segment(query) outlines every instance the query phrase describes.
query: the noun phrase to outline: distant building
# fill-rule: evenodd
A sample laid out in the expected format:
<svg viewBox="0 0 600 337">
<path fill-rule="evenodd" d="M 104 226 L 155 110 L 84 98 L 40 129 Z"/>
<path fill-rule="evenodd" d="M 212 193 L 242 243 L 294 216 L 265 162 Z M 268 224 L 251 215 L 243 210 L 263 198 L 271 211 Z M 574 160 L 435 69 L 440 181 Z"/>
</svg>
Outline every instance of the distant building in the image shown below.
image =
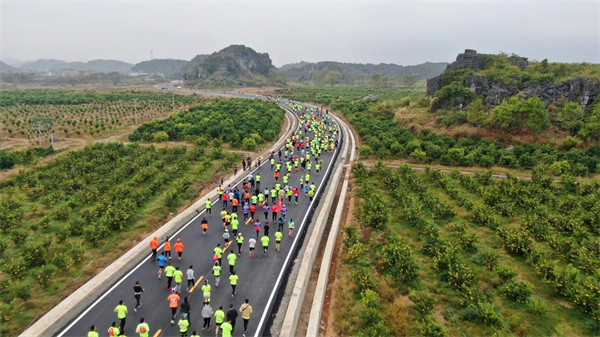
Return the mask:
<svg viewBox="0 0 600 337">
<path fill-rule="evenodd" d="M 368 100 L 373 101 L 377 99 L 377 96 L 370 94 L 369 94 L 365 96 L 364 95 L 363 100 Z"/>
</svg>

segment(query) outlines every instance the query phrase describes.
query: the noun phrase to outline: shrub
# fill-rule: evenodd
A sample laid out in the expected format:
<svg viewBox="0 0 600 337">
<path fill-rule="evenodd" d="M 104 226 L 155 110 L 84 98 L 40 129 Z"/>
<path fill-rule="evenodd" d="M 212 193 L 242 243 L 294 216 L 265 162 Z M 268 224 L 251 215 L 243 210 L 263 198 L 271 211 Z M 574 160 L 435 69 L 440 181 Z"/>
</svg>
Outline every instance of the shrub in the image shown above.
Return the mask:
<svg viewBox="0 0 600 337">
<path fill-rule="evenodd" d="M 421 315 L 424 316 L 429 315 L 433 311 L 435 302 L 432 298 L 422 293 L 416 292 L 410 292 L 409 299 L 415 304 L 411 307 Z"/>
<path fill-rule="evenodd" d="M 546 313 L 548 310 L 547 306 L 541 300 L 532 298 L 528 298 L 526 301 L 527 306 L 531 312 L 537 315 L 541 315 Z"/>
<path fill-rule="evenodd" d="M 256 148 L 257 144 L 254 138 L 250 137 L 245 137 L 242 143 L 242 148 L 249 151 L 254 151 Z"/>
<path fill-rule="evenodd" d="M 562 161 L 558 161 L 553 163 L 550 167 L 550 169 L 553 175 L 558 176 L 569 173 L 571 171 L 571 167 L 568 161 L 564 160 Z"/>
<path fill-rule="evenodd" d="M 169 135 L 167 132 L 163 131 L 159 131 L 159 132 L 154 133 L 152 137 L 154 142 L 164 142 L 169 140 Z"/>
<path fill-rule="evenodd" d="M 373 151 L 370 146 L 366 145 L 362 145 L 364 146 L 360 146 L 358 150 L 361 157 L 367 157 L 372 155 L 373 153 Z"/>
<path fill-rule="evenodd" d="M 512 281 L 505 285 L 503 289 L 503 293 L 509 298 L 515 300 L 520 303 L 524 303 L 530 296 L 532 292 L 533 286 L 531 283 L 527 282 L 516 281 Z"/>
<path fill-rule="evenodd" d="M 428 316 L 423 319 L 420 322 L 421 327 L 420 331 L 421 335 L 428 337 L 442 337 L 446 335 L 444 329 L 438 321 L 431 317 Z"/>
<path fill-rule="evenodd" d="M 15 246 L 19 246 L 23 244 L 29 235 L 30 234 L 26 231 L 21 229 L 15 229 L 10 232 L 10 238 L 13 242 Z"/>
<path fill-rule="evenodd" d="M 510 267 L 506 265 L 499 265 L 496 269 L 498 275 L 503 281 L 507 281 L 511 280 L 515 277 L 516 277 L 518 273 Z"/>
<path fill-rule="evenodd" d="M 33 273 L 34 281 L 43 288 L 47 288 L 55 274 L 57 270 L 57 268 L 52 265 L 45 265 L 33 271 Z"/>
</svg>

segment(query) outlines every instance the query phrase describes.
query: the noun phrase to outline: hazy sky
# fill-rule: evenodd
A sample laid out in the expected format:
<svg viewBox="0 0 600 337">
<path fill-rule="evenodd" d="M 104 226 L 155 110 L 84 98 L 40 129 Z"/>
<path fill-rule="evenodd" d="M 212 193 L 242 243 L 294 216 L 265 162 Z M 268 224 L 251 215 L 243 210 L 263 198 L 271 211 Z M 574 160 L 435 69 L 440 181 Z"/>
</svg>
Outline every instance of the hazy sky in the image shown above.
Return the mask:
<svg viewBox="0 0 600 337">
<path fill-rule="evenodd" d="M 368 1 L 104 1 L 69 0 L 57 1 L 0 0 L 1 39 L 0 59 L 32 60 L 42 58 L 51 58 L 69 61 L 86 61 L 94 59 L 116 59 L 134 63 L 150 59 L 151 49 L 155 58 L 174 58 L 188 60 L 198 54 L 208 54 L 232 44 L 243 44 L 260 52 L 267 52 L 276 66 L 299 61 L 338 61 L 342 62 L 416 64 L 428 61 L 453 61 L 458 53 L 469 47 L 483 53 L 515 53 L 533 60 L 547 59 L 558 62 L 600 62 L 600 1 Z"/>
</svg>

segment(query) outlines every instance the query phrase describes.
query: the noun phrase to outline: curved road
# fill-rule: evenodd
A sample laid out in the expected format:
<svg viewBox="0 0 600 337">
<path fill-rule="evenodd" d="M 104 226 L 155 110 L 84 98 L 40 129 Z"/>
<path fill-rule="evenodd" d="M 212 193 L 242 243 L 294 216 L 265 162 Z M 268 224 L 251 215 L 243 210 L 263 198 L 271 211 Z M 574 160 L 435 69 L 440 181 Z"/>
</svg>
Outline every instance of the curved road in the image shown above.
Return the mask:
<svg viewBox="0 0 600 337">
<path fill-rule="evenodd" d="M 284 234 L 280 252 L 276 251 L 273 235 L 278 227 L 272 224 L 269 234 L 271 238 L 268 255 L 263 255 L 259 239 L 255 258 L 249 258 L 247 241 L 255 231 L 252 222 L 245 226 L 241 222 L 240 229 L 245 239 L 241 254 L 236 263 L 235 270 L 239 277 L 236 296 L 232 298 L 228 278 L 230 274 L 227 260 L 228 250 L 223 256 L 223 271 L 221 277 L 221 287 L 215 288 L 212 274 L 213 250 L 217 243 L 223 243 L 222 235 L 223 231 L 219 213 L 222 209 L 221 200 L 213 203 L 213 215 L 208 217 L 204 210 L 170 237 L 173 243 L 180 237 L 185 247 L 181 262 L 175 256 L 172 261 L 174 266 L 179 266 L 184 273 L 193 264 L 198 287 L 192 292 L 188 293 L 185 289 L 186 280 L 184 275 L 181 297 L 188 296 L 191 306 L 191 323 L 189 334 L 195 329 L 203 336 L 213 336 L 215 324 L 213 316 L 210 332 L 201 332 L 202 326 L 201 310 L 203 306 L 201 285 L 206 278 L 212 284 L 211 305 L 215 311 L 221 306 L 227 311 L 230 303 L 238 310 L 245 298 L 249 299 L 254 311 L 251 317 L 247 335 L 262 336 L 282 284 L 285 280 L 294 256 L 302 242 L 304 232 L 308 226 L 310 210 L 314 209 L 320 199 L 316 196 L 312 202 L 302 192 L 297 205 L 285 203 L 288 209 L 287 219 L 293 218 L 296 224 L 296 233 L 292 238 L 287 235 L 287 222 L 284 228 Z M 157 280 L 157 263 L 152 261 L 149 254 L 121 279 L 115 280 L 115 284 L 72 321 L 60 330 L 57 336 L 85 336 L 91 325 L 97 325 L 99 334 L 104 335 L 112 321 L 120 322 L 113 310 L 122 298 L 129 309 L 125 331 L 130 336 L 135 336 L 135 328 L 143 316 L 150 326 L 150 336 L 179 336 L 178 326 L 170 324 L 171 314 L 167 300 L 169 292 L 166 288 L 166 279 Z M 323 153 L 324 167 L 318 176 L 312 169 L 311 180 L 317 185 L 317 196 L 321 195 L 325 186 L 323 178 L 331 171 L 338 148 L 333 153 Z M 252 171 L 253 176 L 260 172 L 262 189 L 274 186 L 275 181 L 268 160 L 263 160 L 263 165 Z M 145 290 L 141 297 L 142 307 L 135 312 L 132 307 L 136 306 L 132 288 L 137 280 Z M 299 177 L 307 172 L 291 173 L 290 184 L 299 187 Z M 209 229 L 207 235 L 202 234 L 200 222 L 205 216 L 209 221 Z M 241 336 L 243 329 L 243 323 L 240 315 L 237 320 L 234 336 Z M 264 225 L 265 216 L 262 210 L 257 210 L 256 215 Z M 256 98 L 256 95 L 246 95 L 235 93 L 236 97 Z M 243 214 L 239 206 L 238 214 L 242 222 Z M 234 243 L 229 247 L 237 252 L 237 245 Z M 270 213 L 268 223 L 272 223 Z M 163 250 L 160 245 L 159 254 Z M 176 321 L 180 318 L 179 312 Z"/>
</svg>

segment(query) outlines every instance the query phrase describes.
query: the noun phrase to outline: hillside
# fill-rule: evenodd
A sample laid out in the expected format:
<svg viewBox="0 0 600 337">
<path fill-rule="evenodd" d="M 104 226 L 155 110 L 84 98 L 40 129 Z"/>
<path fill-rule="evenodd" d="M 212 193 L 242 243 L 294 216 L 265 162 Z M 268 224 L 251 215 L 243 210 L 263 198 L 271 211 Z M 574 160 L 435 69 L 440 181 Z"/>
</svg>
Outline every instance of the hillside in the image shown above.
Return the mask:
<svg viewBox="0 0 600 337">
<path fill-rule="evenodd" d="M 23 70 L 18 68 L 13 67 L 5 63 L 0 61 L 0 73 L 19 72 L 23 72 Z"/>
<path fill-rule="evenodd" d="M 509 97 L 517 95 L 522 98 L 539 97 L 546 106 L 562 101 L 576 102 L 583 108 L 589 107 L 595 100 L 600 88 L 600 65 L 586 64 L 549 63 L 546 59 L 540 62 L 530 62 L 527 58 L 516 55 L 501 55 L 479 54 L 474 50 L 467 49 L 464 53 L 458 55 L 456 61 L 449 65 L 445 71 L 440 75 L 427 81 L 427 91 L 430 97 L 436 98 L 432 106 L 433 110 L 448 108 L 462 108 L 477 98 L 481 98 L 487 107 L 497 106 Z"/>
<path fill-rule="evenodd" d="M 137 72 L 153 74 L 161 74 L 168 78 L 172 78 L 179 77 L 181 71 L 183 67 L 187 65 L 189 62 L 184 60 L 170 59 L 152 59 L 154 60 L 145 61 L 138 63 L 132 67 L 131 71 Z"/>
<path fill-rule="evenodd" d="M 437 63 L 433 63 L 429 62 L 417 65 L 409 66 L 403 66 L 395 64 L 365 64 L 334 62 L 330 61 L 312 63 L 302 61 L 302 62 L 283 66 L 276 72 L 281 76 L 301 82 L 308 82 L 315 79 L 315 77 L 324 76 L 330 71 L 334 71 L 339 72 L 340 83 L 352 84 L 356 82 L 365 81 L 367 77 L 379 75 L 391 78 L 397 78 L 405 76 L 415 76 L 419 79 L 426 79 L 441 74 L 448 64 L 443 62 Z"/>
<path fill-rule="evenodd" d="M 181 70 L 181 74 L 185 80 L 197 80 L 198 78 L 198 73 L 200 64 L 210 55 L 200 54 L 198 55 L 197 55 L 185 65 L 183 66 Z"/>
<path fill-rule="evenodd" d="M 122 61 L 114 60 L 94 60 L 87 62 L 66 62 L 61 60 L 49 59 L 41 59 L 28 63 L 24 64 L 19 68 L 28 70 L 39 71 L 66 70 L 89 70 L 101 72 L 130 72 L 133 65 Z"/>
</svg>

